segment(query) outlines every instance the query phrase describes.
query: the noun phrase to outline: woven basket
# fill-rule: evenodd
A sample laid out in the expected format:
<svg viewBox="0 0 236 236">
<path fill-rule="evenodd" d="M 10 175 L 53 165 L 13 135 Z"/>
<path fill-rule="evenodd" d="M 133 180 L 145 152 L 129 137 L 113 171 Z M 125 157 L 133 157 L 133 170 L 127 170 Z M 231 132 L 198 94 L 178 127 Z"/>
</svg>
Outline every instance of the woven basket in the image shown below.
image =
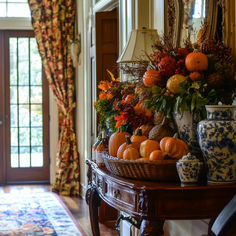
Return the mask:
<svg viewBox="0 0 236 236">
<path fill-rule="evenodd" d="M 140 180 L 167 181 L 177 181 L 179 180 L 176 168 L 176 160 L 167 160 L 155 162 L 148 161 L 128 160 L 120 159 L 116 157 L 109 156 L 108 153 L 104 153 L 103 157 L 106 168 L 113 174 L 118 176 Z"/>
</svg>

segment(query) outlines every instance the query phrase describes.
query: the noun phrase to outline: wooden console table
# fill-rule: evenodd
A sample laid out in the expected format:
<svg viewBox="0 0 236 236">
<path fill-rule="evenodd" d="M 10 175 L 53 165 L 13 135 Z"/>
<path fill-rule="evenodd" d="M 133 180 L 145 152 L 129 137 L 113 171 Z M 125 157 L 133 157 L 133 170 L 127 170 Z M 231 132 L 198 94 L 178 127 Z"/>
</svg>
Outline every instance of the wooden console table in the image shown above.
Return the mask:
<svg viewBox="0 0 236 236">
<path fill-rule="evenodd" d="M 105 169 L 99 168 L 96 164 L 91 161 L 87 161 L 88 167 L 89 165 L 88 175 L 90 186 L 86 194 L 86 201 L 89 206 L 91 226 L 92 228 L 93 236 L 99 236 L 98 213 L 98 207 L 102 198 L 105 202 L 119 211 L 125 212 L 131 216 L 142 219 L 140 231 L 140 236 L 159 236 L 163 234 L 163 228 L 164 220 L 169 219 L 205 219 L 209 218 L 214 219 L 228 202 L 231 200 L 236 193 L 236 184 L 189 186 L 181 187 L 180 183 L 171 183 L 144 181 L 140 181 L 122 178 L 113 175 Z"/>
</svg>

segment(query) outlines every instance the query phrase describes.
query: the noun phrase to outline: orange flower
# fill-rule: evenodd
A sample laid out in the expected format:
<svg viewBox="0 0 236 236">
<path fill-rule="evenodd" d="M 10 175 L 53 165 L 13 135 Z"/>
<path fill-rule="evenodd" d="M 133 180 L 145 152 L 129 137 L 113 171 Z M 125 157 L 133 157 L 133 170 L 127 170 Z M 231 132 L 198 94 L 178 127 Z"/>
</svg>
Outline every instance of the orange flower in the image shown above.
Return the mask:
<svg viewBox="0 0 236 236">
<path fill-rule="evenodd" d="M 96 103 L 98 102 L 94 102 L 93 105 L 96 106 Z"/>
<path fill-rule="evenodd" d="M 146 108 L 144 104 L 139 101 L 134 108 L 134 110 L 137 115 L 141 115 L 143 114 L 148 117 L 151 117 L 152 115 L 151 109 L 150 111 L 148 108 Z"/>
<path fill-rule="evenodd" d="M 106 94 L 107 98 L 106 96 L 107 100 L 111 100 L 114 96 L 113 94 L 109 92 L 109 93 Z"/>
<path fill-rule="evenodd" d="M 98 84 L 98 88 L 104 91 L 105 91 L 111 88 L 112 86 L 112 84 L 108 81 L 101 81 L 99 85 Z"/>
<path fill-rule="evenodd" d="M 114 127 L 118 128 L 122 125 L 127 123 L 128 119 L 128 118 L 124 116 L 128 114 L 124 112 L 121 112 L 120 115 L 115 116 L 115 118 L 114 118 L 117 122 L 116 121 L 116 126 Z"/>
<path fill-rule="evenodd" d="M 101 92 L 99 95 L 99 99 L 104 99 L 102 100 L 106 99 L 107 96 L 105 92 Z"/>
<path fill-rule="evenodd" d="M 115 127 L 118 128 L 122 125 L 126 123 L 122 120 L 118 120 L 120 121 L 117 121 Z"/>
<path fill-rule="evenodd" d="M 120 82 L 120 78 L 119 77 L 115 79 L 115 78 L 112 72 L 110 72 L 107 68 L 107 71 L 110 76 L 112 80 L 113 81 Z"/>
</svg>

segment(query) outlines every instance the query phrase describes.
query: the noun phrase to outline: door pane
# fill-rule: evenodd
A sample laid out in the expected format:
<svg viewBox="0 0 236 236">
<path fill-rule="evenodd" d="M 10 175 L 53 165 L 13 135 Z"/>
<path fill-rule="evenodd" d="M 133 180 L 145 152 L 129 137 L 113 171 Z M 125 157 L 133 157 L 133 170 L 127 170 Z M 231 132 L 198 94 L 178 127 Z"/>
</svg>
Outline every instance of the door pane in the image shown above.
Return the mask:
<svg viewBox="0 0 236 236">
<path fill-rule="evenodd" d="M 29 146 L 30 144 L 30 128 L 19 128 L 19 132 L 20 146 Z"/>
<path fill-rule="evenodd" d="M 10 106 L 11 120 L 11 125 L 10 123 L 11 127 L 17 127 L 18 125 L 18 114 L 17 105 L 12 105 Z"/>
<path fill-rule="evenodd" d="M 30 167 L 30 148 L 28 147 L 20 147 L 20 167 Z"/>
<path fill-rule="evenodd" d="M 43 144 L 43 137 L 42 128 L 32 128 L 31 131 L 32 129 L 31 144 L 33 146 L 42 146 Z"/>
<path fill-rule="evenodd" d="M 17 95 L 18 97 L 17 92 L 18 90 L 17 86 L 10 86 L 10 104 L 17 104 Z"/>
<path fill-rule="evenodd" d="M 29 113 L 30 113 L 29 109 L 29 105 L 19 105 L 19 126 L 22 127 L 30 127 Z"/>
<path fill-rule="evenodd" d="M 19 167 L 19 163 L 18 152 L 18 146 L 16 147 L 11 147 L 11 166 L 12 168 L 16 168 Z"/>
<path fill-rule="evenodd" d="M 16 85 L 17 83 L 17 38 L 10 38 L 9 42 L 10 44 L 10 84 L 12 85 Z"/>
<path fill-rule="evenodd" d="M 31 38 L 30 41 L 30 49 L 31 47 L 30 55 L 31 61 L 34 63 L 31 63 L 31 85 L 42 85 L 42 67 L 41 58 L 38 52 L 38 50 L 36 40 L 35 38 Z"/>
<path fill-rule="evenodd" d="M 42 106 L 40 105 L 31 105 L 31 123 L 32 127 L 42 127 Z"/>
<path fill-rule="evenodd" d="M 43 148 L 41 147 L 32 147 L 31 150 L 31 166 L 34 167 L 42 167 L 43 165 Z"/>
<path fill-rule="evenodd" d="M 18 86 L 19 96 L 19 103 L 22 104 L 28 104 L 29 102 L 29 86 Z"/>
<path fill-rule="evenodd" d="M 18 128 L 11 128 L 11 145 L 14 146 L 18 146 Z"/>
<path fill-rule="evenodd" d="M 19 79 L 19 85 L 29 85 L 29 39 L 27 38 L 18 38 L 18 63 L 19 73 L 18 71 Z"/>
<path fill-rule="evenodd" d="M 35 103 L 39 104 L 42 103 L 42 86 L 31 86 L 31 103 Z"/>
</svg>

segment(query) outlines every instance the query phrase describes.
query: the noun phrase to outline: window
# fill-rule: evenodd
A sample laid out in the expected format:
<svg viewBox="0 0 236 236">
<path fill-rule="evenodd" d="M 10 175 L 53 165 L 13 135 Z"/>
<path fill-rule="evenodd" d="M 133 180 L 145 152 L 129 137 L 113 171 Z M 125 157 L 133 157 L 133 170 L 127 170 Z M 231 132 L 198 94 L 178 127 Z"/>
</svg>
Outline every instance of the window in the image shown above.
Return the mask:
<svg viewBox="0 0 236 236">
<path fill-rule="evenodd" d="M 201 18 L 201 19 L 205 18 L 205 0 L 196 0 L 195 2 L 194 11 L 193 18 Z"/>
<path fill-rule="evenodd" d="M 0 17 L 30 17 L 30 11 L 29 7 L 28 2 L 27 0 L 0 0 Z"/>
<path fill-rule="evenodd" d="M 43 116 L 42 112 L 43 108 L 42 85 L 42 67 L 41 60 L 39 55 L 35 38 L 12 37 L 9 38 L 10 58 L 10 114 L 11 120 L 10 124 L 11 130 L 11 167 L 43 167 Z"/>
</svg>

